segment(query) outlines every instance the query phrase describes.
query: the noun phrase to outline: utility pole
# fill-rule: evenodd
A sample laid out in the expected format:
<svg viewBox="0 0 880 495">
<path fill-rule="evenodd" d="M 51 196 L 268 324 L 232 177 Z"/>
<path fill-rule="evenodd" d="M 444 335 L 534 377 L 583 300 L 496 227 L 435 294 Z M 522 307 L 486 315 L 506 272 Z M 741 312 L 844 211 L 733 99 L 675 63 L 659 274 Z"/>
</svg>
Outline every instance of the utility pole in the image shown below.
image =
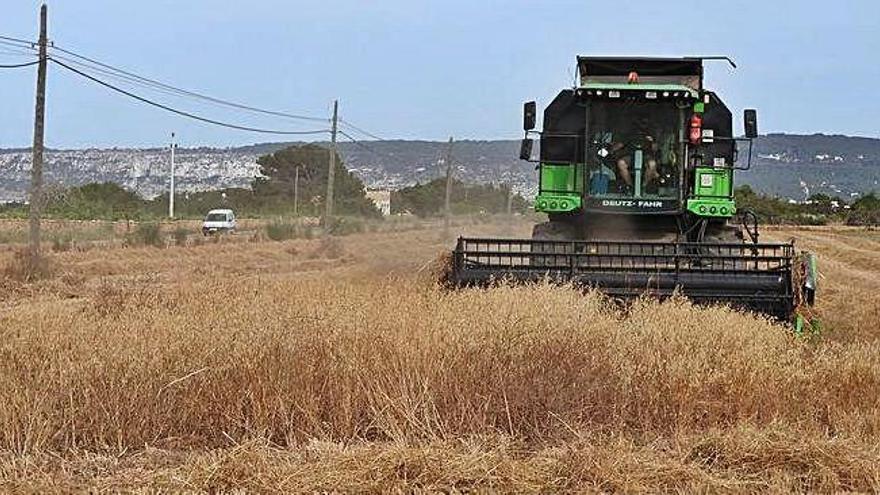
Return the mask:
<svg viewBox="0 0 880 495">
<path fill-rule="evenodd" d="M 39 59 L 37 80 L 32 158 L 31 191 L 29 209 L 29 254 L 32 263 L 37 261 L 41 255 L 41 213 L 43 205 L 43 173 L 45 118 L 45 109 L 47 66 L 47 5 L 43 4 L 40 11 Z"/>
<path fill-rule="evenodd" d="M 170 181 L 169 204 L 169 218 L 174 219 L 175 184 L 175 154 L 176 150 L 175 133 L 171 132 L 170 159 Z"/>
<path fill-rule="evenodd" d="M 444 232 L 448 234 L 451 212 L 451 204 L 452 182 L 453 175 L 452 170 L 452 159 L 453 137 L 450 137 L 449 140 L 445 158 L 446 164 L 446 183 L 444 209 Z"/>
<path fill-rule="evenodd" d="M 331 125 L 331 141 L 327 185 L 326 204 L 325 208 L 324 223 L 325 233 L 330 233 L 332 219 L 334 199 L 334 186 L 336 162 L 337 140 L 338 110 L 338 100 L 334 100 L 333 107 L 333 111 Z"/>
<path fill-rule="evenodd" d="M 513 197 L 512 182 L 507 183 L 507 198 L 506 213 L 508 217 L 512 216 L 512 207 Z"/>
<path fill-rule="evenodd" d="M 301 165 L 297 164 L 295 169 L 294 190 L 294 202 L 293 209 L 294 217 L 298 217 L 299 188 L 299 176 L 300 166 Z"/>
</svg>

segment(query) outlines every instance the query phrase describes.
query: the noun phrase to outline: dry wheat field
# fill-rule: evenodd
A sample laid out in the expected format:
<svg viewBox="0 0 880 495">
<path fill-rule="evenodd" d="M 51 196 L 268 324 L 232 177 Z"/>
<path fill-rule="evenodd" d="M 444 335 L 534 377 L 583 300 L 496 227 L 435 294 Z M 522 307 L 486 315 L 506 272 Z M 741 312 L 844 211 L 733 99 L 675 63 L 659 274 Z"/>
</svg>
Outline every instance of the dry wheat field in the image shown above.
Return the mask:
<svg viewBox="0 0 880 495">
<path fill-rule="evenodd" d="M 198 245 L 145 248 L 105 246 L 51 253 L 52 276 L 32 283 L 0 277 L 0 492 L 410 492 L 414 491 L 579 492 L 823 492 L 880 491 L 880 232 L 838 228 L 769 230 L 764 237 L 797 239 L 800 246 L 819 252 L 822 272 L 819 310 L 826 327 L 821 339 L 799 339 L 783 326 L 723 308 L 694 308 L 685 301 L 641 302 L 625 310 L 607 303 L 600 295 L 546 285 L 446 292 L 435 285 L 431 262 L 452 243 L 435 227 L 397 233 L 359 234 L 327 240 L 268 241 L 241 236 Z M 459 226 L 458 233 L 522 236 L 529 227 L 524 224 Z M 0 250 L 0 268 L 16 264 L 12 249 Z"/>
</svg>

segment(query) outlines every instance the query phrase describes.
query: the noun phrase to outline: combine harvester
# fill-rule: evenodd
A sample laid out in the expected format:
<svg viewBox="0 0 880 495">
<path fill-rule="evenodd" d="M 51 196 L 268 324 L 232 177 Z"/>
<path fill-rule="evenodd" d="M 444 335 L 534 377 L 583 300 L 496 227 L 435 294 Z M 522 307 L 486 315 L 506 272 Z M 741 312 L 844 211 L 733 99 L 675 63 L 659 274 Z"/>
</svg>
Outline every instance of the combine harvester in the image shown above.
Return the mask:
<svg viewBox="0 0 880 495">
<path fill-rule="evenodd" d="M 733 198 L 734 170 L 746 170 L 751 166 L 752 140 L 758 135 L 756 110 L 744 110 L 745 138 L 734 137 L 731 112 L 716 93 L 703 86 L 703 61 L 720 58 L 735 66 L 728 57 L 686 58 L 681 59 L 578 57 L 579 85 L 560 92 L 544 112 L 543 131 L 536 131 L 536 102 L 525 103 L 521 159 L 536 163 L 540 176 L 535 211 L 548 214 L 548 221 L 534 226 L 532 239 L 458 238 L 449 281 L 458 286 L 489 284 L 499 280 L 530 281 L 549 279 L 596 287 L 616 299 L 630 299 L 647 294 L 662 298 L 679 293 L 698 303 L 726 304 L 793 323 L 799 332 L 812 325 L 811 310 L 816 290 L 816 264 L 812 254 L 796 252 L 794 243 L 759 243 L 758 223 L 755 214 L 738 209 Z M 540 159 L 532 160 L 532 133 L 540 136 Z M 739 160 L 739 144 L 747 145 L 747 159 Z"/>
</svg>

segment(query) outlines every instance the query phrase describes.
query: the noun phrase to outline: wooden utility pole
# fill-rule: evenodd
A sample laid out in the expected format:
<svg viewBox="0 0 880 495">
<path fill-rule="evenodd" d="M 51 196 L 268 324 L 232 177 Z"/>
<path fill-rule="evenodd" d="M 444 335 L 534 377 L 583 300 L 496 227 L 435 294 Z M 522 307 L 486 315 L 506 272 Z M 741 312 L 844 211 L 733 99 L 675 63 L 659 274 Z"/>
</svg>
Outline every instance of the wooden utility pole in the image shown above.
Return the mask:
<svg viewBox="0 0 880 495">
<path fill-rule="evenodd" d="M 324 223 L 325 233 L 329 233 L 331 229 L 334 199 L 334 186 L 336 163 L 337 141 L 338 111 L 338 100 L 334 100 L 331 127 L 331 139 L 329 163 L 327 182 L 327 188 L 325 212 L 323 223 Z"/>
<path fill-rule="evenodd" d="M 295 169 L 294 190 L 294 200 L 293 211 L 294 217 L 298 217 L 299 188 L 299 176 L 300 166 L 301 165 L 297 164 Z"/>
<path fill-rule="evenodd" d="M 36 95 L 34 129 L 32 153 L 32 163 L 31 186 L 29 210 L 29 253 L 33 263 L 41 257 L 41 213 L 43 205 L 43 173 L 45 118 L 45 106 L 47 67 L 47 6 L 43 3 L 40 12 L 39 60 L 38 69 Z"/>
<path fill-rule="evenodd" d="M 451 212 L 451 199 L 453 174 L 452 170 L 452 159 L 453 137 L 450 137 L 449 140 L 445 158 L 446 166 L 446 185 L 445 192 L 444 215 L 444 231 L 448 234 Z"/>
<path fill-rule="evenodd" d="M 507 196 L 506 213 L 508 217 L 512 216 L 512 207 L 513 197 L 512 182 L 507 183 Z"/>
<path fill-rule="evenodd" d="M 171 132 L 170 159 L 170 181 L 169 204 L 169 219 L 174 220 L 175 193 L 175 154 L 176 148 L 175 133 Z"/>
</svg>

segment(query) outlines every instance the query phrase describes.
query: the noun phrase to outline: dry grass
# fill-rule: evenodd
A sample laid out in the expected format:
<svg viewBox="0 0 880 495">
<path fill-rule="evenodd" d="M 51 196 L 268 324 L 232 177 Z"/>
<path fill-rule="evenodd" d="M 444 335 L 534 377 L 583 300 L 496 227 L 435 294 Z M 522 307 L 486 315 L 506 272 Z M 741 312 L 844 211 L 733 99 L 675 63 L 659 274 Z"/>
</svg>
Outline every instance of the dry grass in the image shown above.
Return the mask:
<svg viewBox="0 0 880 495">
<path fill-rule="evenodd" d="M 824 439 L 780 430 L 770 433 L 738 428 L 722 433 L 711 432 L 696 436 L 683 435 L 640 442 L 613 436 L 580 437 L 556 446 L 535 448 L 504 436 L 474 437 L 415 445 L 362 442 L 351 444 L 312 441 L 294 448 L 280 449 L 262 442 L 252 442 L 199 452 L 173 452 L 148 448 L 130 456 L 84 453 L 66 458 L 44 455 L 0 456 L 0 476 L 8 480 L 5 489 L 65 492 L 89 487 L 94 491 L 201 491 L 216 492 L 245 491 L 275 493 L 440 491 L 445 492 L 491 491 L 504 492 L 646 492 L 669 491 L 696 492 L 765 492 L 860 490 L 876 486 L 877 449 L 856 439 Z"/>
<path fill-rule="evenodd" d="M 33 253 L 28 249 L 22 248 L 14 251 L 9 262 L 0 273 L 0 277 L 14 281 L 23 282 L 29 282 L 49 278 L 52 273 L 52 268 L 49 259 L 40 253 Z"/>
<path fill-rule="evenodd" d="M 502 491 L 880 491 L 880 331 L 876 318 L 874 239 L 869 234 L 781 231 L 773 236 L 797 235 L 822 256 L 825 288 L 820 309 L 830 329 L 821 341 L 802 341 L 778 325 L 721 308 L 697 309 L 682 301 L 637 304 L 624 316 L 597 295 L 549 285 L 446 292 L 429 283 L 431 262 L 445 242 L 435 231 L 418 231 L 383 235 L 357 235 L 337 240 L 211 244 L 203 246 L 59 253 L 54 257 L 66 273 L 23 292 L 0 293 L 0 489 L 19 491 L 125 490 L 302 492 L 323 491 L 497 490 Z"/>
</svg>

